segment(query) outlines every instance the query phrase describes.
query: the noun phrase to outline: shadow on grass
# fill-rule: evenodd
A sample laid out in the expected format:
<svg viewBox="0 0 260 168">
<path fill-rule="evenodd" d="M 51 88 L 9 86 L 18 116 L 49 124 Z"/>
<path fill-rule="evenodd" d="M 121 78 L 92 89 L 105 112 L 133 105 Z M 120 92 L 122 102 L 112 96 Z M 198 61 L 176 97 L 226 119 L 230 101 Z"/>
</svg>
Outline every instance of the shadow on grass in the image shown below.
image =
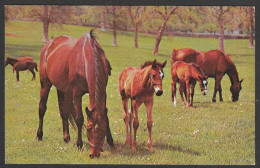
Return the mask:
<svg viewBox="0 0 260 168">
<path fill-rule="evenodd" d="M 151 155 L 157 152 L 155 151 L 158 150 L 170 150 L 174 152 L 176 151 L 192 155 L 198 156 L 202 155 L 199 152 L 189 149 L 182 148 L 181 146 L 175 146 L 170 144 L 158 142 L 155 142 L 153 145 L 153 150 L 154 151 L 150 152 L 145 142 L 137 144 L 137 149 L 135 153 L 132 152 L 131 147 L 126 147 L 124 143 L 116 142 L 115 144 L 116 148 L 115 150 L 111 149 L 108 144 L 104 145 L 104 151 L 110 151 L 112 155 L 117 155 L 130 157 L 143 156 Z M 101 157 L 105 157 L 107 156 L 103 156 Z M 108 156 L 106 157 L 110 157 L 112 156 Z"/>
</svg>

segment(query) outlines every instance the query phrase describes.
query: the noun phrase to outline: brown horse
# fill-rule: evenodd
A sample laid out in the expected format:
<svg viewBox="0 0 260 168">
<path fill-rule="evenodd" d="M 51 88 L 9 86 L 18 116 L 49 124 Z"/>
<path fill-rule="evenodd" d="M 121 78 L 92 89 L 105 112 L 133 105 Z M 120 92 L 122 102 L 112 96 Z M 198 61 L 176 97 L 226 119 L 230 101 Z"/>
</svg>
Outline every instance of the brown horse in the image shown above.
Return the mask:
<svg viewBox="0 0 260 168">
<path fill-rule="evenodd" d="M 148 146 L 150 151 L 152 151 L 152 124 L 153 126 L 152 116 L 153 96 L 155 91 L 157 96 L 161 96 L 163 94 L 162 85 L 162 81 L 164 76 L 163 72 L 163 68 L 164 68 L 167 62 L 161 63 L 154 60 L 153 62 L 149 61 L 145 62 L 140 68 L 136 67 L 128 67 L 123 70 L 120 75 L 119 80 L 119 88 L 122 100 L 122 102 L 125 113 L 124 121 L 126 126 L 126 146 L 132 146 L 132 151 L 136 151 L 137 142 L 136 141 L 136 133 L 139 126 L 138 114 L 138 110 L 140 106 L 144 103 L 146 107 L 147 115 L 147 125 L 149 133 Z M 131 127 L 133 121 L 134 135 L 134 139 L 132 143 L 131 135 Z M 128 113 L 128 103 L 129 97 L 131 100 L 131 109 Z"/>
<path fill-rule="evenodd" d="M 37 67 L 37 63 L 34 63 L 36 62 L 26 60 L 20 61 L 17 59 L 15 59 L 7 57 L 6 62 L 5 60 L 5 65 L 6 67 L 9 63 L 12 67 L 13 65 L 13 72 L 16 71 L 16 77 L 18 82 L 19 80 L 19 71 L 23 71 L 28 70 L 33 74 L 32 81 L 35 80 L 36 76 L 34 70 L 34 68 L 37 72 L 38 71 Z"/>
<path fill-rule="evenodd" d="M 183 105 L 185 105 L 184 99 L 183 96 L 183 92 L 185 93 L 185 97 L 187 102 L 186 104 L 189 108 L 193 106 L 193 102 L 194 90 L 196 83 L 196 81 L 198 81 L 203 95 L 207 95 L 207 83 L 208 85 L 207 78 L 208 78 L 203 72 L 197 64 L 193 63 L 188 63 L 190 64 L 181 61 L 177 61 L 171 66 L 172 84 L 172 102 L 173 100 L 175 107 L 177 102 L 176 99 L 176 83 L 180 83 L 180 88 L 179 88 L 182 101 Z M 191 101 L 190 99 L 191 96 Z"/>
<path fill-rule="evenodd" d="M 33 58 L 29 56 L 21 56 L 23 57 L 18 57 L 17 60 L 20 61 L 33 61 Z"/>
<path fill-rule="evenodd" d="M 172 64 L 176 61 L 183 61 L 188 63 L 193 62 L 199 65 L 205 74 L 209 77 L 215 78 L 215 85 L 214 92 L 212 100 L 214 102 L 216 102 L 216 95 L 217 91 L 219 91 L 219 95 L 220 101 L 223 101 L 222 94 L 221 81 L 222 77 L 226 74 L 230 77 L 231 85 L 230 90 L 232 94 L 232 101 L 238 101 L 239 97 L 240 90 L 242 89 L 241 84 L 243 80 L 239 80 L 238 73 L 235 65 L 231 59 L 226 55 L 222 52 L 218 50 L 211 50 L 206 52 L 202 52 L 192 49 L 188 48 L 184 48 L 186 49 L 173 50 L 171 57 L 171 64 Z"/>
<path fill-rule="evenodd" d="M 86 106 L 87 120 L 87 131 L 88 143 L 90 146 L 90 156 L 91 158 L 100 156 L 105 136 L 107 136 L 107 141 L 110 146 L 114 147 L 113 139 L 110 131 L 106 105 L 106 88 L 109 74 L 111 73 L 109 63 L 102 48 L 96 40 L 93 30 L 83 35 L 79 38 L 75 38 L 66 36 L 60 36 L 48 41 L 41 51 L 40 62 L 40 76 L 41 88 L 39 108 L 39 127 L 37 133 L 38 140 L 42 140 L 43 132 L 43 118 L 46 111 L 46 104 L 51 86 L 54 85 L 57 89 L 59 106 L 63 127 L 63 138 L 66 143 L 70 143 L 68 120 L 73 123 L 76 122 L 78 132 L 77 145 L 80 150 L 83 145 L 81 133 L 84 120 L 82 109 L 82 97 L 85 93 L 89 93 L 89 108 Z"/>
</svg>

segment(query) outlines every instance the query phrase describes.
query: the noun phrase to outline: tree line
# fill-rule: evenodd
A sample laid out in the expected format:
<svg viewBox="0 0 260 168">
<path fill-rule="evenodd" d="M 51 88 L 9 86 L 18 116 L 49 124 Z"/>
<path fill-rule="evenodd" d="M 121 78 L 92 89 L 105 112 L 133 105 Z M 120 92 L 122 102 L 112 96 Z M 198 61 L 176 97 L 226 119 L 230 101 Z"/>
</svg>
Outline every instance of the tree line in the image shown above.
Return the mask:
<svg viewBox="0 0 260 168">
<path fill-rule="evenodd" d="M 159 46 L 164 32 L 218 33 L 219 35 L 219 49 L 224 52 L 224 32 L 236 33 L 250 36 L 249 37 L 249 47 L 254 49 L 255 8 L 252 6 L 69 6 L 47 5 L 7 5 L 5 8 L 5 21 L 12 20 L 22 20 L 39 21 L 43 23 L 43 37 L 42 41 L 45 42 L 49 40 L 48 33 L 49 24 L 73 24 L 78 25 L 100 27 L 102 31 L 112 30 L 113 36 L 112 46 L 117 46 L 117 30 L 134 31 L 134 41 L 133 46 L 138 49 L 138 32 L 156 32 L 155 43 L 153 54 L 158 56 L 159 52 Z"/>
</svg>

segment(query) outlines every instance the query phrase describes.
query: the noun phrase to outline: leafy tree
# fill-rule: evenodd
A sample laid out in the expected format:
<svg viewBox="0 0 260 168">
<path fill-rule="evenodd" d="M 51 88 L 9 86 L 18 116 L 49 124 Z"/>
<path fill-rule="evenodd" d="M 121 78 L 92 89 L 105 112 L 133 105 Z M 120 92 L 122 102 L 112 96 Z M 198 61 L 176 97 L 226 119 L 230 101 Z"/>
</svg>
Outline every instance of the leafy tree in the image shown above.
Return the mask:
<svg viewBox="0 0 260 168">
<path fill-rule="evenodd" d="M 166 25 L 171 16 L 176 13 L 176 10 L 180 7 L 174 6 L 176 7 L 170 6 L 172 7 L 167 6 L 161 7 L 163 6 L 156 6 L 158 7 L 153 7 L 151 12 L 153 16 L 154 15 L 159 15 L 163 20 L 163 22 L 162 22 L 156 37 L 156 40 L 153 53 L 154 55 L 158 55 L 159 46 L 164 30 L 165 32 Z"/>
<path fill-rule="evenodd" d="M 144 14 L 146 10 L 146 7 L 144 6 L 127 6 L 127 10 L 131 21 L 132 26 L 134 29 L 134 42 L 135 42 L 134 44 L 135 48 L 138 48 L 138 30 L 141 25 L 143 21 L 145 16 Z"/>
<path fill-rule="evenodd" d="M 31 10 L 30 15 L 36 19 L 39 19 L 43 24 L 43 37 L 42 41 L 45 42 L 49 41 L 48 36 L 48 32 L 49 24 L 63 24 L 66 19 L 70 18 L 71 14 L 71 7 L 69 6 L 48 5 L 47 5 L 43 5 L 41 6 L 37 6 Z"/>
</svg>

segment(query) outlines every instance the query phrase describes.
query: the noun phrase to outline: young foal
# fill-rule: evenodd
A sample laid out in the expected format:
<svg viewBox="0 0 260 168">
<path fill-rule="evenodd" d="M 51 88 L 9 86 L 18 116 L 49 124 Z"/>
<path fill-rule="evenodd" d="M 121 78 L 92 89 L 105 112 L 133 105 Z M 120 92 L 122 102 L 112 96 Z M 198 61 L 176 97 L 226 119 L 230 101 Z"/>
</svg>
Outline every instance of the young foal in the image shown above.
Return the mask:
<svg viewBox="0 0 260 168">
<path fill-rule="evenodd" d="M 120 75 L 119 80 L 119 88 L 122 100 L 122 102 L 125 113 L 124 121 L 126 125 L 126 144 L 128 147 L 132 145 L 132 151 L 135 152 L 137 144 L 136 141 L 136 133 L 139 126 L 138 114 L 138 110 L 140 106 L 144 103 L 146 107 L 147 115 L 147 125 L 149 133 L 148 146 L 150 151 L 152 151 L 152 126 L 153 122 L 152 120 L 152 116 L 153 96 L 155 91 L 157 96 L 161 96 L 163 94 L 162 85 L 162 81 L 164 76 L 163 72 L 163 68 L 164 68 L 167 62 L 161 63 L 154 60 L 153 62 L 149 61 L 145 62 L 140 68 L 136 67 L 128 67 L 123 70 Z M 134 139 L 132 143 L 131 135 L 131 127 L 133 121 L 134 135 Z M 131 100 L 131 110 L 128 111 L 128 103 L 129 97 Z"/>
<path fill-rule="evenodd" d="M 5 62 L 5 66 L 7 66 L 9 64 L 13 66 L 13 72 L 15 69 L 16 73 L 16 77 L 18 82 L 19 80 L 19 71 L 23 71 L 28 70 L 33 74 L 32 81 L 35 80 L 36 74 L 35 76 L 34 68 L 37 72 L 38 71 L 37 67 L 37 63 L 34 62 L 30 60 L 26 60 L 20 61 L 17 59 L 15 59 L 7 57 L 6 61 Z"/>
<path fill-rule="evenodd" d="M 175 107 L 177 102 L 176 99 L 176 85 L 177 81 L 180 85 L 179 89 L 182 100 L 184 106 L 185 104 L 183 96 L 183 92 L 185 93 L 185 97 L 187 102 L 187 106 L 191 107 L 193 106 L 193 102 L 194 90 L 196 83 L 196 81 L 198 81 L 203 95 L 207 95 L 207 76 L 205 76 L 203 72 L 197 64 L 193 63 L 188 63 L 190 64 L 181 61 L 177 61 L 171 66 L 172 84 L 172 102 L 173 100 Z M 190 102 L 190 98 L 191 96 L 191 100 Z"/>
</svg>

